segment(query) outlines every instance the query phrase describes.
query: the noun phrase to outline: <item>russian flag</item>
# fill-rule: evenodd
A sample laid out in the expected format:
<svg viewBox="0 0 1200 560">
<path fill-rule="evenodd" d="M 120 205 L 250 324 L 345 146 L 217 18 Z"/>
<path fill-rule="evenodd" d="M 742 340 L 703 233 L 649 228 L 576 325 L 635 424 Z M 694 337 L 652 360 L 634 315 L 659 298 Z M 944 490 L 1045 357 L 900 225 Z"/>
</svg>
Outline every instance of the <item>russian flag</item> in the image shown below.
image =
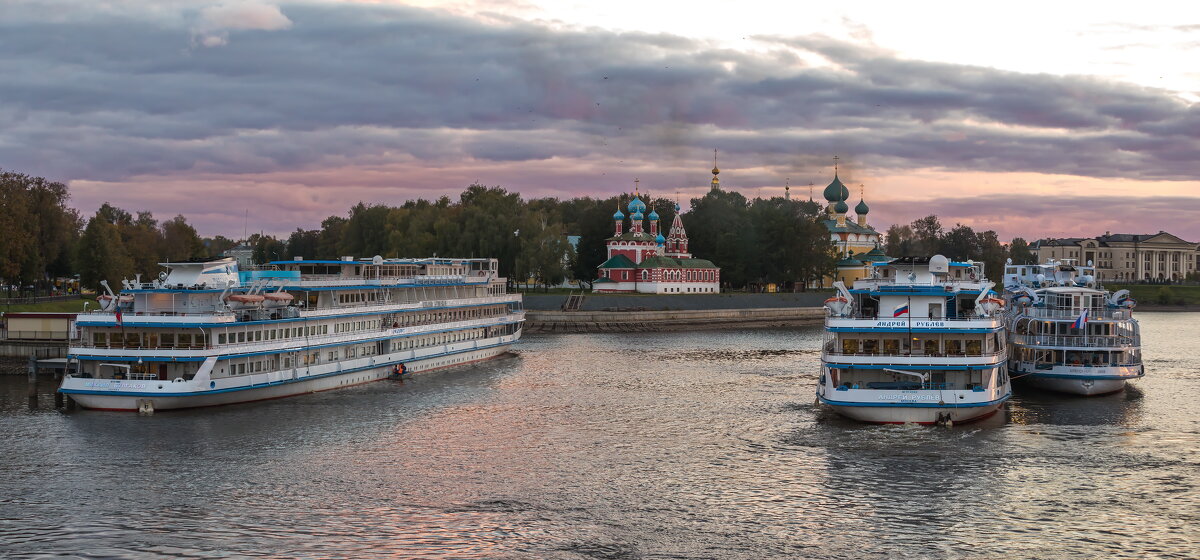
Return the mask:
<svg viewBox="0 0 1200 560">
<path fill-rule="evenodd" d="M 1079 317 L 1075 320 L 1073 324 L 1073 328 L 1080 329 L 1084 328 L 1088 320 L 1087 318 L 1089 310 L 1086 308 L 1082 310 L 1082 311 Z"/>
<path fill-rule="evenodd" d="M 909 304 L 901 304 L 894 309 L 893 316 L 895 318 L 909 313 Z"/>
</svg>

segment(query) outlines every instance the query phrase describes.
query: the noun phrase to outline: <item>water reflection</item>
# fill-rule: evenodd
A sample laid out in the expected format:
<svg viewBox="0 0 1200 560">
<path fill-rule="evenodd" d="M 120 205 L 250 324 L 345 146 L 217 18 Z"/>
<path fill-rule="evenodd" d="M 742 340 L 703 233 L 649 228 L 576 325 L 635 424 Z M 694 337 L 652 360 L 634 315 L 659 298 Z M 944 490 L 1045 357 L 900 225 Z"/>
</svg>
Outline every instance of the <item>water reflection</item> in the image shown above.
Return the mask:
<svg viewBox="0 0 1200 560">
<path fill-rule="evenodd" d="M 74 554 L 113 557 L 267 556 L 271 557 L 574 558 L 1118 557 L 1195 556 L 1200 455 L 1193 396 L 1200 387 L 1196 358 L 1165 364 L 1125 393 L 1088 399 L 1019 391 L 1003 415 L 951 428 L 860 425 L 812 404 L 820 328 L 727 332 L 546 336 L 529 338 L 512 358 L 414 378 L 402 384 L 385 383 L 258 404 L 139 417 L 125 413 L 25 411 L 23 377 L 0 380 L 0 556 Z M 1146 355 L 1191 356 L 1185 321 L 1142 314 L 1144 334 L 1160 328 L 1170 336 L 1147 338 Z"/>
</svg>

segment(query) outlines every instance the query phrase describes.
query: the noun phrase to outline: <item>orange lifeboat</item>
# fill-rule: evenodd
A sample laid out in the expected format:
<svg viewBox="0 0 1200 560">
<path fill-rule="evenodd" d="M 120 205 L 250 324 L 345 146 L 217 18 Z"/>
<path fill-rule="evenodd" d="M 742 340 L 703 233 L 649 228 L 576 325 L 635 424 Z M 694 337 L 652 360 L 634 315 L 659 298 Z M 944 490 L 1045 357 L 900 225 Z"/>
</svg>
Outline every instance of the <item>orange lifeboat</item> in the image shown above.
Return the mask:
<svg viewBox="0 0 1200 560">
<path fill-rule="evenodd" d="M 269 293 L 264 296 L 266 300 L 273 302 L 291 302 L 294 298 L 292 294 L 285 292 L 272 292 L 274 293 Z"/>
<path fill-rule="evenodd" d="M 264 301 L 264 296 L 255 294 L 256 295 L 239 294 L 227 296 L 227 300 L 238 303 L 249 304 L 258 303 Z"/>
</svg>

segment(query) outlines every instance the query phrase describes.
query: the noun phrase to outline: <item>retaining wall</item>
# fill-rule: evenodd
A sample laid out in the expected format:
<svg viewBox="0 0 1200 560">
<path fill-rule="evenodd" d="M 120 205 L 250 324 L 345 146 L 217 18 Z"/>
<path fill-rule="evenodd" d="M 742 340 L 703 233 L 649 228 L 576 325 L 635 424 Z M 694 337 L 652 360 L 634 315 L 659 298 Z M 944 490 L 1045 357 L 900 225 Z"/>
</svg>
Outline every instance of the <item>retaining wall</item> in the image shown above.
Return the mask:
<svg viewBox="0 0 1200 560">
<path fill-rule="evenodd" d="M 820 307 L 790 307 L 784 308 L 647 311 L 526 311 L 525 331 L 529 333 L 584 333 L 607 332 L 635 332 L 677 330 L 768 327 L 821 324 L 825 315 L 824 309 Z"/>
<path fill-rule="evenodd" d="M 812 291 L 814 292 L 759 294 L 747 293 L 695 294 L 663 295 L 657 294 L 648 295 L 636 294 L 586 294 L 581 311 L 599 311 L 623 309 L 643 309 L 648 311 L 673 310 L 756 309 L 798 307 L 820 307 L 833 291 Z M 525 294 L 523 299 L 525 309 L 535 311 L 559 311 L 568 296 L 559 294 Z"/>
</svg>

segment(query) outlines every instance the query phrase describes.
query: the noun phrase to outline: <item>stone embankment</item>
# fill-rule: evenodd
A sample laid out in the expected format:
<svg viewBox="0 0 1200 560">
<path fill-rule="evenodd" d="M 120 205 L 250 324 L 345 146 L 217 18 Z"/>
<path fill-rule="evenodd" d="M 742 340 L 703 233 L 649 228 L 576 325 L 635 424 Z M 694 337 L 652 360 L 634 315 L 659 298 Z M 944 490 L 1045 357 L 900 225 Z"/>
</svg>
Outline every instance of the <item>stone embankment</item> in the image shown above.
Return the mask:
<svg viewBox="0 0 1200 560">
<path fill-rule="evenodd" d="M 636 332 L 711 329 L 779 327 L 820 324 L 824 316 L 824 308 L 765 308 L 759 309 L 680 310 L 664 311 L 527 311 L 525 331 L 529 333 L 579 333 Z"/>
</svg>

